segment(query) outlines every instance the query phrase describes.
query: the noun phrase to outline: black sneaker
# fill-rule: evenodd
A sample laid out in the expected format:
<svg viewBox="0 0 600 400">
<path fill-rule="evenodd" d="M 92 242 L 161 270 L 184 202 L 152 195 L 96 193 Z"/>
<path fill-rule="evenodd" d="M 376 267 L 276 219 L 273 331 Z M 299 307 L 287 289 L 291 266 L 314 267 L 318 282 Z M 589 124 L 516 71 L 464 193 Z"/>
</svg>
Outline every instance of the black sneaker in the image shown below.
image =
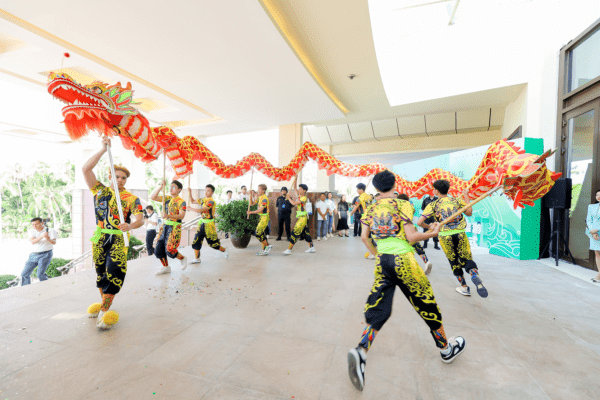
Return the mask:
<svg viewBox="0 0 600 400">
<path fill-rule="evenodd" d="M 436 244 L 435 243 L 434 249 L 439 250 L 440 250 L 440 247 Z"/>
<path fill-rule="evenodd" d="M 366 360 L 363 359 L 358 350 L 358 348 L 354 348 L 348 351 L 348 367 L 349 375 L 350 379 L 354 386 L 357 390 L 362 391 L 364 387 L 365 378 L 364 373 L 366 364 Z"/>
<path fill-rule="evenodd" d="M 450 347 L 450 353 L 448 354 L 440 353 L 443 363 L 450 363 L 464 351 L 466 346 L 466 342 L 464 338 L 460 336 L 456 337 L 451 337 L 448 342 L 448 346 Z"/>
<path fill-rule="evenodd" d="M 276 241 L 281 241 L 282 240 L 281 237 L 278 237 L 277 239 L 276 237 Z"/>
<path fill-rule="evenodd" d="M 488 292 L 486 288 L 484 286 L 481 279 L 478 274 L 475 274 L 471 276 L 472 283 L 476 285 L 477 293 L 483 298 L 489 297 L 488 296 Z"/>
</svg>

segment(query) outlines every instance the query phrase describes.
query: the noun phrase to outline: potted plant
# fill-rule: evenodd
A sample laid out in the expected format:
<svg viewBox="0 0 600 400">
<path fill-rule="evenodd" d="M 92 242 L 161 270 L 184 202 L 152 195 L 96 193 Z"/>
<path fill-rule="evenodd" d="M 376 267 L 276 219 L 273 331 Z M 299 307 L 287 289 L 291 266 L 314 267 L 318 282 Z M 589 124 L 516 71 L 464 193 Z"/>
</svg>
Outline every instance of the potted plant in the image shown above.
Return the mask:
<svg viewBox="0 0 600 400">
<path fill-rule="evenodd" d="M 218 206 L 215 218 L 219 231 L 230 233 L 233 246 L 237 248 L 246 248 L 250 242 L 251 236 L 258 224 L 259 218 L 258 214 L 253 214 L 247 219 L 248 201 L 244 200 L 236 200 L 226 204 Z M 255 205 L 250 209 L 255 210 L 257 206 Z"/>
</svg>

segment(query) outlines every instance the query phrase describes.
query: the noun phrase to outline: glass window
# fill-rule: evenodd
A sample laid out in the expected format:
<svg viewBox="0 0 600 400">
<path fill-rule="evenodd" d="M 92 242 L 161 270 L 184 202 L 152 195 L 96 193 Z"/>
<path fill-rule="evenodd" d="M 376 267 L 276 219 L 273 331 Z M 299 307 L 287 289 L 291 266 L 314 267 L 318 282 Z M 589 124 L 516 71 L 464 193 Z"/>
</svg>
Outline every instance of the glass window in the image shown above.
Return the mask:
<svg viewBox="0 0 600 400">
<path fill-rule="evenodd" d="M 593 32 L 581 43 L 568 53 L 567 58 L 566 92 L 568 93 L 600 75 L 600 27 Z"/>
<path fill-rule="evenodd" d="M 590 203 L 593 175 L 593 147 L 594 125 L 594 109 L 568 120 L 569 149 L 567 163 L 567 174 L 572 180 L 572 203 L 569 213 L 570 219 L 569 224 L 569 247 L 574 257 L 583 260 L 587 260 L 589 256 L 589 240 L 585 233 L 586 225 L 587 210 Z"/>
</svg>

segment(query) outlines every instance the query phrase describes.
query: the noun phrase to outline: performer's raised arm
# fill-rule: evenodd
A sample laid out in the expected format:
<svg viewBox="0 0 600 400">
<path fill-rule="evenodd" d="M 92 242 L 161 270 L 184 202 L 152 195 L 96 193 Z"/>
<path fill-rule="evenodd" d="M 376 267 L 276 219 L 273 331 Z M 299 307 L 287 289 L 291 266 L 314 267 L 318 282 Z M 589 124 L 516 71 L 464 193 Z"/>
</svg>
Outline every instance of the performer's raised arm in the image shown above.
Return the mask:
<svg viewBox="0 0 600 400">
<path fill-rule="evenodd" d="M 103 137 L 102 142 L 102 148 L 95 154 L 83 165 L 82 170 L 86 184 L 92 190 L 98 181 L 93 171 L 93 170 L 99 161 L 106 152 L 107 150 L 107 145 L 110 146 L 110 138 L 106 137 Z"/>
<path fill-rule="evenodd" d="M 163 201 L 163 197 L 158 195 L 162 190 L 166 184 L 166 182 L 164 179 L 157 188 L 151 193 L 150 198 L 151 200 L 161 202 Z"/>
</svg>

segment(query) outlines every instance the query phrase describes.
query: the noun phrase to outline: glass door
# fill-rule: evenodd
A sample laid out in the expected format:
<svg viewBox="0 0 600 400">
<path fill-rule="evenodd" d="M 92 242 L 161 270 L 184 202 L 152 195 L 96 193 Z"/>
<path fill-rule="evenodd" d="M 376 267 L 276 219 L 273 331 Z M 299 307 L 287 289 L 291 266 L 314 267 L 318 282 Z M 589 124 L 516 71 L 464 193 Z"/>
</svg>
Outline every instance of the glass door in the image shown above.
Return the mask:
<svg viewBox="0 0 600 400">
<path fill-rule="evenodd" d="M 598 160 L 598 125 L 600 109 L 600 102 L 596 100 L 566 113 L 563 120 L 563 131 L 566 141 L 566 145 L 563 170 L 564 176 L 572 179 L 572 196 L 571 209 L 566 212 L 565 219 L 565 234 L 571 252 L 579 264 L 589 268 L 593 266 L 594 259 L 589 249 L 589 237 L 585 234 L 586 226 L 586 220 L 588 205 L 594 202 L 594 192 L 599 188 L 597 168 Z"/>
</svg>

